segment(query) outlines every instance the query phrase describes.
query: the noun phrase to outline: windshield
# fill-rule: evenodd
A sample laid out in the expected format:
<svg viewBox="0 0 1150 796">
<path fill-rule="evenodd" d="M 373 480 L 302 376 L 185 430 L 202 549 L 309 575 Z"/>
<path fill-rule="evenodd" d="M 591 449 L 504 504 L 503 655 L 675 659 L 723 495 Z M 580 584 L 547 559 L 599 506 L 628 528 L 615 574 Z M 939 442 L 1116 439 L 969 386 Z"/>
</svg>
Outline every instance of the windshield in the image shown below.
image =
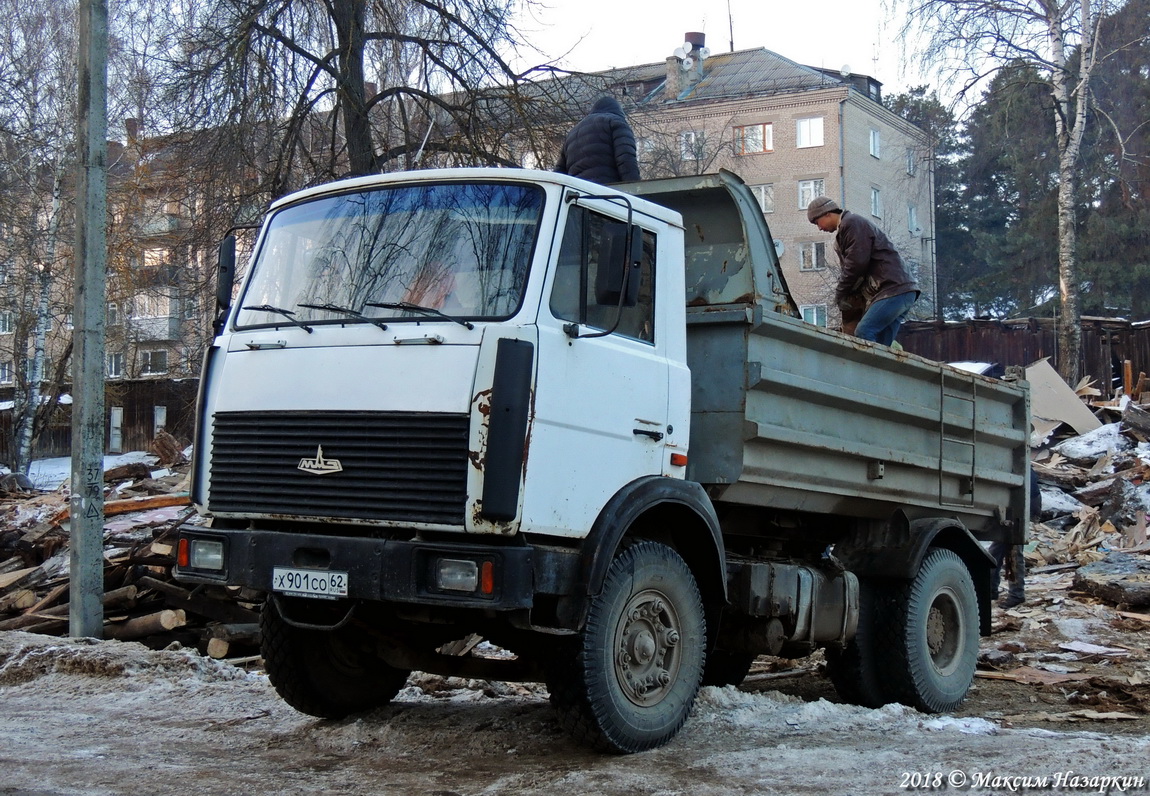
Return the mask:
<svg viewBox="0 0 1150 796">
<path fill-rule="evenodd" d="M 424 321 L 451 318 L 493 319 L 510 317 L 520 304 L 543 205 L 543 191 L 535 185 L 472 183 L 389 187 L 325 197 L 281 210 L 272 219 L 254 264 L 252 275 L 240 304 L 237 326 L 282 325 L 301 322 L 364 323 L 369 319 Z"/>
</svg>

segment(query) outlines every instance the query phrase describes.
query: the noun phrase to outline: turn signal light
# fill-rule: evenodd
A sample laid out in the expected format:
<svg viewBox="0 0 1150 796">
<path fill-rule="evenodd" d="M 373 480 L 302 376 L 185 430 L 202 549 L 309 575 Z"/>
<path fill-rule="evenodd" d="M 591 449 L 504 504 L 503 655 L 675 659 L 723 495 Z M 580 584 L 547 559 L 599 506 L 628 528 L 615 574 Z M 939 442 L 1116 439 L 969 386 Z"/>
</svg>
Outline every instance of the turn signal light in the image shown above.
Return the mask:
<svg viewBox="0 0 1150 796">
<path fill-rule="evenodd" d="M 672 453 L 670 456 L 670 464 L 673 466 L 686 466 L 688 461 L 688 455 L 681 453 Z"/>
</svg>

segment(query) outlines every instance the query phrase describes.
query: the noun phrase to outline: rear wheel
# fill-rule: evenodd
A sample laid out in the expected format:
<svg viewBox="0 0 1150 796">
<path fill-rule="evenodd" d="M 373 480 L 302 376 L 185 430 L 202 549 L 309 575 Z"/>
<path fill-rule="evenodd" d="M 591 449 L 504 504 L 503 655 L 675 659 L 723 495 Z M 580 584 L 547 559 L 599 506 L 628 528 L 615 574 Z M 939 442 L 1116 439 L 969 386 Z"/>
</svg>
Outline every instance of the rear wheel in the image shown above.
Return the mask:
<svg viewBox="0 0 1150 796">
<path fill-rule="evenodd" d="M 610 565 L 600 594 L 592 599 L 584 629 L 575 646 L 549 675 L 548 683 L 561 725 L 576 739 L 606 752 L 629 753 L 658 747 L 672 738 L 685 722 L 701 683 L 706 643 L 706 627 L 701 597 L 691 570 L 675 551 L 660 543 L 640 542 L 619 553 Z"/>
<path fill-rule="evenodd" d="M 970 572 L 956 553 L 946 549 L 934 549 L 928 553 L 916 577 L 906 588 L 906 598 L 894 603 L 896 624 L 900 629 L 899 642 L 891 646 L 886 667 L 894 699 L 927 712 L 945 712 L 955 709 L 964 699 L 972 683 L 977 664 L 979 627 L 977 598 Z"/>
<path fill-rule="evenodd" d="M 404 685 L 410 672 L 389 666 L 374 653 L 364 635 L 347 627 L 329 631 L 296 628 L 286 622 L 274 600 L 268 600 L 261 614 L 261 651 L 270 682 L 285 701 L 300 712 L 323 718 L 339 718 L 390 702 Z"/>
<path fill-rule="evenodd" d="M 859 617 L 855 637 L 842 649 L 827 648 L 826 653 L 827 673 L 840 697 L 847 702 L 873 708 L 880 707 L 895 699 L 884 680 L 882 663 L 883 651 L 898 640 L 897 635 L 892 636 L 889 619 L 893 600 L 897 599 L 899 590 L 868 580 L 860 580 Z"/>
</svg>

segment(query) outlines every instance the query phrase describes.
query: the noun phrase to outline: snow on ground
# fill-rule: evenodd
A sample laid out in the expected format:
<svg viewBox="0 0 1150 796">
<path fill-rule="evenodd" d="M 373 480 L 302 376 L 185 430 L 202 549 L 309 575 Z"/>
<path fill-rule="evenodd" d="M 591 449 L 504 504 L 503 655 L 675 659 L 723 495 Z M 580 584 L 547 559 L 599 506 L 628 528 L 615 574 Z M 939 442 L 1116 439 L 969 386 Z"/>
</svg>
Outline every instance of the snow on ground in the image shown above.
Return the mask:
<svg viewBox="0 0 1150 796">
<path fill-rule="evenodd" d="M 32 463 L 28 474 L 35 488 L 46 491 L 54 491 L 67 483 L 71 475 L 71 457 L 58 457 L 38 460 Z M 104 456 L 104 470 L 125 464 L 141 462 L 151 465 L 156 464 L 157 459 L 153 454 L 137 451 L 114 455 Z"/>
<path fill-rule="evenodd" d="M 1121 423 L 1116 422 L 1102 426 L 1087 433 L 1070 438 L 1054 446 L 1052 450 L 1072 460 L 1096 460 L 1107 454 L 1134 449 L 1134 443 L 1128 437 L 1121 433 Z"/>
<path fill-rule="evenodd" d="M 769 692 L 704 688 L 682 733 L 664 748 L 629 756 L 599 755 L 577 746 L 557 728 L 542 687 L 415 675 L 391 705 L 340 721 L 317 720 L 295 712 L 279 699 L 265 678 L 179 648 L 153 652 L 138 644 L 60 639 L 9 631 L 0 637 L 0 793 L 25 796 L 187 795 L 418 794 L 429 796 L 550 796 L 556 793 L 661 796 L 716 796 L 720 794 L 899 794 L 923 789 L 984 795 L 1015 792 L 1006 780 L 1013 777 L 1086 777 L 1077 785 L 1034 787 L 1036 793 L 1099 793 L 1099 777 L 1147 777 L 1150 737 L 1008 729 L 986 719 L 927 716 L 898 705 L 874 710 Z M 1150 782 L 1145 781 L 1108 792 L 1150 792 Z"/>
</svg>

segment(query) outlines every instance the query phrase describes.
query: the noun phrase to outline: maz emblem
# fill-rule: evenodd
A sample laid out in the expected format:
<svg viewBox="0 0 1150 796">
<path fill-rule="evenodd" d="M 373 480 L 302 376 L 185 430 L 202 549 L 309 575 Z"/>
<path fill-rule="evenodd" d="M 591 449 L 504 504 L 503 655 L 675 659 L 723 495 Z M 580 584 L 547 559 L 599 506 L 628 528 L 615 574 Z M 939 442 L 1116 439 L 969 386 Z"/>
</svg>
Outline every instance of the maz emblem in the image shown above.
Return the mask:
<svg viewBox="0 0 1150 796">
<path fill-rule="evenodd" d="M 337 459 L 325 459 L 323 455 L 322 446 L 318 446 L 315 458 L 304 458 L 300 460 L 297 469 L 310 473 L 317 474 L 325 474 L 339 472 L 343 470 L 341 462 Z"/>
</svg>

